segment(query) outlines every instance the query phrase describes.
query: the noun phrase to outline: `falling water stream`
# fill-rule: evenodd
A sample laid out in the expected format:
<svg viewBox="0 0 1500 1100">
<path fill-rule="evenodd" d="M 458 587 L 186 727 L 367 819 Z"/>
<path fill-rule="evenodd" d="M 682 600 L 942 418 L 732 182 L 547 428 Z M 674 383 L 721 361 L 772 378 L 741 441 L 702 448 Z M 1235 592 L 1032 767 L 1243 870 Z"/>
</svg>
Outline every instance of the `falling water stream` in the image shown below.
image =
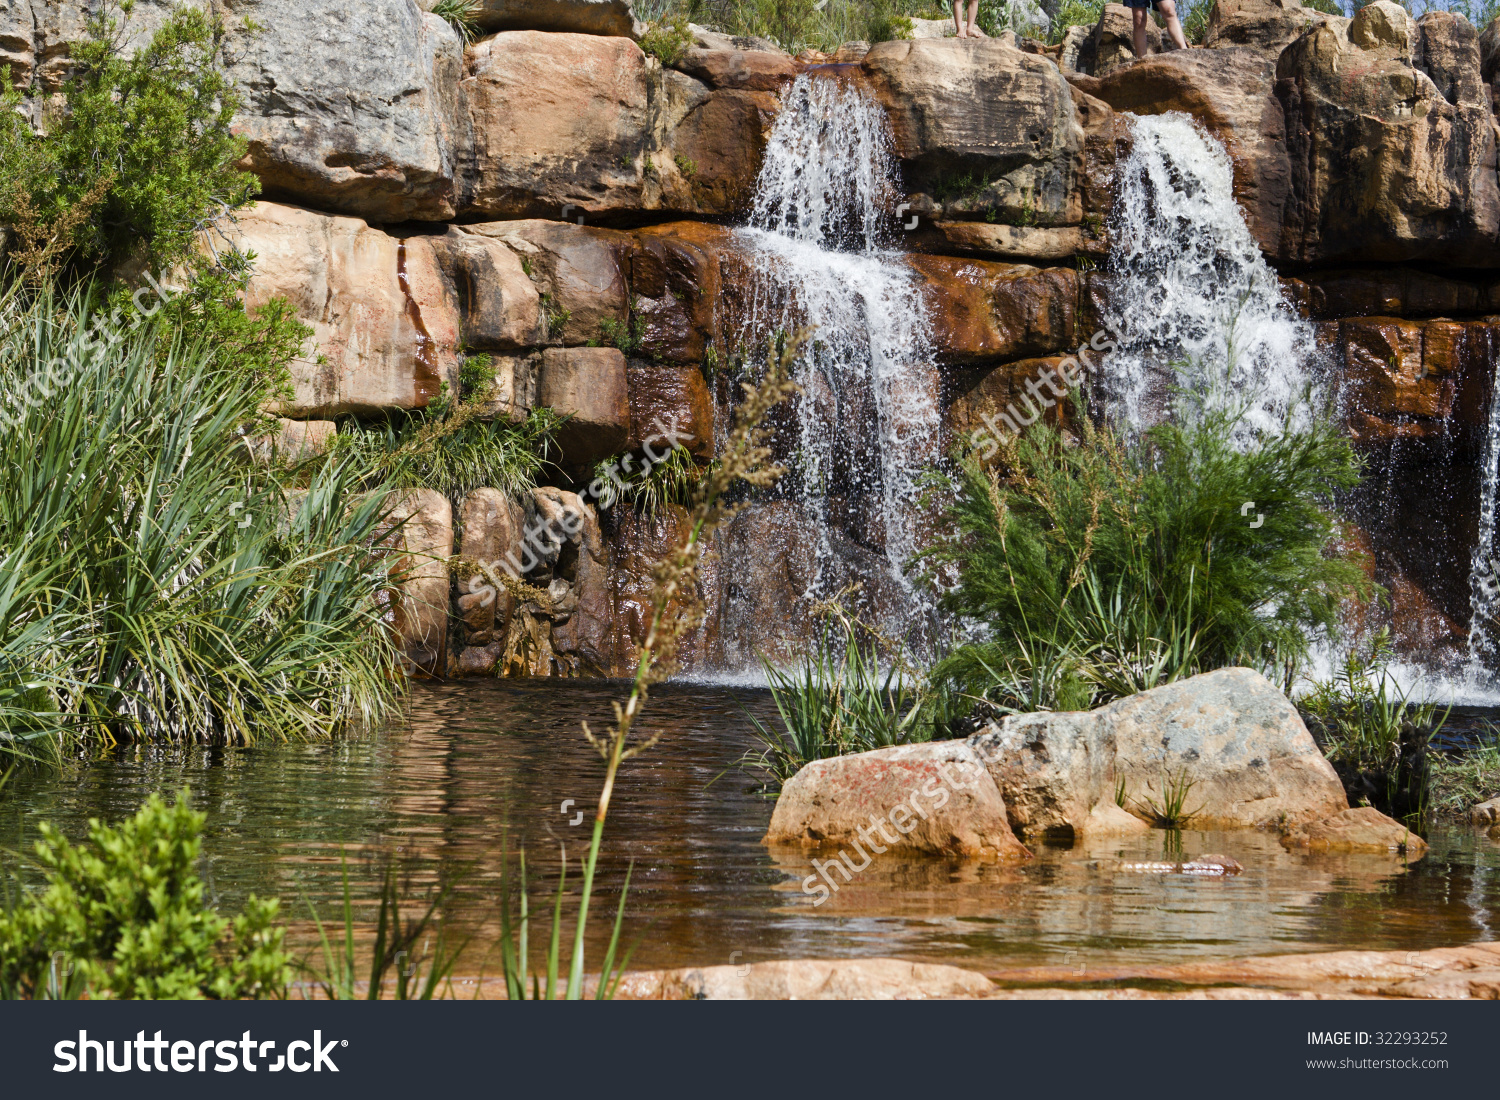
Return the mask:
<svg viewBox="0 0 1500 1100">
<path fill-rule="evenodd" d="M 833 595 L 851 577 L 847 562 L 840 561 L 835 502 L 870 516 L 890 575 L 905 607 L 880 609 L 888 619 L 907 626 L 927 613 L 923 598 L 903 573 L 920 547 L 917 481 L 940 456 L 940 418 L 926 306 L 914 275 L 887 239 L 899 176 L 883 111 L 860 92 L 830 78 L 803 75 L 789 89 L 768 141 L 749 226 L 739 232 L 756 280 L 742 328 L 759 344 L 803 329 L 810 333 L 794 375 L 802 387 L 796 410 L 798 449 L 791 464 L 798 498 L 816 547 L 817 573 L 809 598 Z"/>
</svg>

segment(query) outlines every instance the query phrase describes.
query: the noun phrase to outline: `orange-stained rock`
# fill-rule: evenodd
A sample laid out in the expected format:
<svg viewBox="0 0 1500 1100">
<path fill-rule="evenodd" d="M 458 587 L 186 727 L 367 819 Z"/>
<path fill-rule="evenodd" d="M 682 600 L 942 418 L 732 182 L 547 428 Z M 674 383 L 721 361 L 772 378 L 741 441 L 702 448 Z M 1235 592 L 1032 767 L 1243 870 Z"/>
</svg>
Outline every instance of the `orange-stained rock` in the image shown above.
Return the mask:
<svg viewBox="0 0 1500 1100">
<path fill-rule="evenodd" d="M 1300 277 L 1316 293 L 1311 305 L 1318 318 L 1344 318 L 1358 316 L 1388 316 L 1409 318 L 1430 315 L 1448 315 L 1485 312 L 1500 307 L 1500 297 L 1489 284 L 1479 285 L 1409 268 L 1354 268 L 1308 272 Z"/>
<path fill-rule="evenodd" d="M 1323 819 L 1302 824 L 1282 837 L 1282 843 L 1289 848 L 1304 848 L 1314 851 L 1341 851 L 1400 852 L 1410 859 L 1417 859 L 1424 855 L 1429 845 L 1407 827 L 1369 806 L 1347 809 Z"/>
<path fill-rule="evenodd" d="M 471 0 L 469 14 L 475 24 L 486 32 L 520 29 L 638 38 L 646 29 L 634 16 L 630 0 Z"/>
<path fill-rule="evenodd" d="M 663 157 L 662 173 L 674 172 L 688 194 L 680 197 L 676 191 L 659 204 L 664 208 L 688 210 L 711 216 L 737 213 L 750 207 L 768 136 L 779 108 L 779 100 L 772 92 L 745 89 L 716 91 L 688 112 L 671 131 L 669 155 Z"/>
<path fill-rule="evenodd" d="M 717 314 L 721 293 L 721 270 L 724 257 L 735 252 L 732 231 L 720 226 L 696 222 L 674 222 L 632 233 L 629 255 L 630 288 L 635 301 L 633 323 L 641 326 L 640 352 L 645 355 L 684 364 L 701 364 L 710 345 L 717 340 Z"/>
<path fill-rule="evenodd" d="M 444 236 L 423 238 L 433 248 L 439 265 L 461 306 L 460 336 L 462 345 L 468 352 L 513 351 L 535 346 L 546 338 L 546 326 L 538 293 L 514 252 L 498 241 L 450 227 Z"/>
<path fill-rule="evenodd" d="M 680 443 L 695 455 L 704 458 L 712 457 L 714 442 L 714 413 L 712 400 L 701 371 L 697 366 L 630 360 L 627 365 L 626 377 L 629 396 L 630 426 L 626 449 L 638 452 L 646 442 L 659 454 L 671 444 L 663 441 L 663 432 L 674 432 L 687 437 Z"/>
<path fill-rule="evenodd" d="M 913 255 L 907 261 L 922 279 L 931 314 L 933 342 L 943 362 L 956 363 L 1050 355 L 1074 345 L 1078 292 L 1077 272 L 1066 268 L 1039 268 L 941 256 Z"/>
<path fill-rule="evenodd" d="M 662 505 L 651 516 L 640 513 L 625 504 L 619 504 L 609 511 L 607 541 L 611 563 L 613 651 L 617 667 L 623 670 L 634 670 L 639 658 L 639 647 L 644 640 L 652 614 L 652 573 L 656 563 L 683 543 L 690 530 L 690 519 L 685 507 L 673 504 Z M 703 661 L 702 630 L 691 633 L 679 642 L 678 661 L 686 667 L 701 667 Z M 675 613 L 680 604 L 674 602 L 668 613 Z"/>
<path fill-rule="evenodd" d="M 1008 413 L 1018 428 L 1021 421 L 1038 413 L 1049 423 L 1056 425 L 1062 422 L 1064 412 L 1069 407 L 1066 401 L 1059 400 L 1050 408 L 1038 408 L 1043 402 L 1027 390 L 1027 383 L 1037 380 L 1035 391 L 1045 398 L 1053 398 L 1053 393 L 1042 380 L 1048 371 L 1055 378 L 1063 356 L 1023 360 L 998 367 L 982 374 L 953 400 L 948 412 L 948 424 L 954 443 L 966 451 L 977 451 L 980 458 L 993 456 L 994 450 L 984 445 L 986 439 L 998 441 L 999 436 L 1013 434 L 1010 425 L 998 418 Z M 1058 388 L 1067 388 L 1060 380 Z"/>
<path fill-rule="evenodd" d="M 569 213 L 595 215 L 642 208 L 647 185 L 644 161 L 652 133 L 650 65 L 641 50 L 629 38 L 519 30 L 505 31 L 477 42 L 466 51 L 463 90 L 473 121 L 473 148 L 463 167 L 462 213 L 471 216 L 568 218 Z"/>
<path fill-rule="evenodd" d="M 1031 856 L 1011 833 L 1000 792 L 973 751 L 964 742 L 946 741 L 882 749 L 810 762 L 782 787 L 764 842 L 843 851 L 829 862 L 822 876 L 832 893 L 886 850 L 1017 861 Z"/>
</svg>

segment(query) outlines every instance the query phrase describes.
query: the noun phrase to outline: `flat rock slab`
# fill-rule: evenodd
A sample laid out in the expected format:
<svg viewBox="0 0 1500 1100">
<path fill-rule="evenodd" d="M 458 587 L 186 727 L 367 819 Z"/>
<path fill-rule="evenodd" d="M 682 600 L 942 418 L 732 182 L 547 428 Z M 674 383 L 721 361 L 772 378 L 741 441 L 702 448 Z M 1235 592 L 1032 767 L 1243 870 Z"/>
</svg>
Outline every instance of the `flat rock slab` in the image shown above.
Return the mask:
<svg viewBox="0 0 1500 1100">
<path fill-rule="evenodd" d="M 643 1000 L 878 1000 L 983 998 L 995 992 L 992 983 L 979 972 L 951 966 L 918 963 L 886 958 L 837 960 L 798 960 L 633 973 L 624 977 L 617 995 L 620 999 Z"/>
<path fill-rule="evenodd" d="M 1350 852 L 1359 851 L 1377 852 L 1400 851 L 1415 860 L 1427 852 L 1428 844 L 1407 827 L 1370 806 L 1347 809 L 1323 819 L 1305 823 L 1283 836 L 1282 843 L 1289 848 L 1304 848 L 1314 851 Z"/>
</svg>

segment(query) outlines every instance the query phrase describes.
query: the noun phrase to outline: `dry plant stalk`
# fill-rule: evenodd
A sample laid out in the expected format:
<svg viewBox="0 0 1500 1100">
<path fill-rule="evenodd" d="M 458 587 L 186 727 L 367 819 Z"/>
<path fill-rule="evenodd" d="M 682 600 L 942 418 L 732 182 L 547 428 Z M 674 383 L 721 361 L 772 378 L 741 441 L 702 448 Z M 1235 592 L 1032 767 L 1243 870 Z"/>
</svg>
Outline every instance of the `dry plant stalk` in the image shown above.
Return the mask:
<svg viewBox="0 0 1500 1100">
<path fill-rule="evenodd" d="M 651 686 L 666 679 L 675 667 L 680 639 L 701 622 L 703 611 L 695 586 L 706 540 L 743 507 L 722 498 L 737 481 L 756 487 L 769 487 L 784 471 L 771 462 L 770 429 L 762 424 L 772 409 L 799 391 L 790 376 L 792 365 L 808 334 L 803 330 L 787 341 L 779 355 L 769 356 L 765 375 L 758 384 L 743 383 L 744 399 L 736 411 L 735 425 L 717 468 L 711 467 L 693 488 L 689 533 L 683 543 L 667 554 L 653 569 L 652 614 L 642 645 L 631 692 L 625 704 L 614 703 L 616 724 L 608 734 L 596 737 L 585 721 L 582 732 L 606 762 L 606 775 L 597 806 L 591 845 L 586 863 L 566 996 L 572 999 L 581 991 L 584 956 L 583 945 L 590 896 L 600 842 L 620 764 L 654 746 L 661 734 L 631 744 L 632 729 L 643 708 Z"/>
</svg>

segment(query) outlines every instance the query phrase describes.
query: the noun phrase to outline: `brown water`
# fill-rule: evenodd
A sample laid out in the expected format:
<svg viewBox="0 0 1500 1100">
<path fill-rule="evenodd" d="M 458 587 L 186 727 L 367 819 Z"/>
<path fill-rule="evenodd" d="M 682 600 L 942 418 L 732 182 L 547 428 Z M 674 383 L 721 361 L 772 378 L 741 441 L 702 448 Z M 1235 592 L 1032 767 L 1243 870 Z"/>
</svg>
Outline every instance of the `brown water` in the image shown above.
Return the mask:
<svg viewBox="0 0 1500 1100">
<path fill-rule="evenodd" d="M 819 908 L 800 886 L 810 869 L 801 853 L 771 853 L 759 843 L 773 805 L 736 761 L 759 746 L 742 706 L 768 718 L 773 708 L 763 692 L 682 685 L 657 690 L 645 726 L 665 731 L 662 744 L 625 767 L 607 831 L 595 913 L 612 912 L 628 862 L 635 860 L 626 935 L 642 937 L 632 967 L 699 965 L 805 957 L 896 956 L 942 961 L 988 970 L 1020 965 L 1131 965 L 1213 957 L 1355 947 L 1414 950 L 1494 938 L 1500 927 L 1500 845 L 1467 828 L 1437 827 L 1428 857 L 1408 867 L 1398 857 L 1293 855 L 1264 833 L 1182 833 L 1179 853 L 1166 833 L 1089 848 L 1040 847 L 1035 861 L 1020 869 L 934 860 L 877 862 Z M 195 804 L 208 813 L 204 869 L 219 902 L 233 908 L 251 891 L 282 896 L 304 942 L 312 935 L 303 898 L 338 920 L 343 852 L 362 917 L 377 889 L 379 859 L 394 856 L 409 873 L 414 897 L 446 867 L 466 869 L 453 919 L 475 936 L 466 967 L 473 971 L 494 939 L 502 837 L 525 846 L 553 883 L 559 842 L 576 858 L 584 849 L 603 766 L 578 733 L 580 719 L 605 726 L 620 685 L 595 682 L 483 682 L 419 688 L 409 729 L 329 743 L 230 750 L 135 748 L 50 773 L 15 775 L 0 799 L 0 849 L 27 846 L 43 818 L 80 837 L 91 815 L 113 820 L 132 812 L 149 792 L 190 784 Z M 1245 866 L 1243 875 L 1226 880 L 1114 872 L 1091 865 L 1101 858 L 1178 858 L 1208 852 L 1228 853 Z"/>
</svg>

